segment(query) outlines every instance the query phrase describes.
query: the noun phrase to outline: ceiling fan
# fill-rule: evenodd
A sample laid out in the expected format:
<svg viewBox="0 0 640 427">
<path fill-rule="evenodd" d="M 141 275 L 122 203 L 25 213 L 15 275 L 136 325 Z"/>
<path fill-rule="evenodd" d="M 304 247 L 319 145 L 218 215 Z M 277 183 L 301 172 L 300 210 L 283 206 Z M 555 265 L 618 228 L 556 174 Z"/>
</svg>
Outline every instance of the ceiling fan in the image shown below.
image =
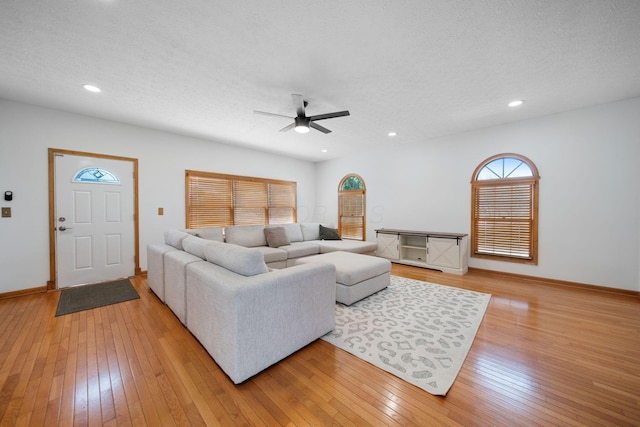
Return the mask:
<svg viewBox="0 0 640 427">
<path fill-rule="evenodd" d="M 349 116 L 350 115 L 349 111 L 344 111 L 322 114 L 311 116 L 306 116 L 305 109 L 309 103 L 303 100 L 303 96 L 299 94 L 292 94 L 292 98 L 296 109 L 296 116 L 294 117 L 273 113 L 253 110 L 255 114 L 259 114 L 294 119 L 294 122 L 281 129 L 280 132 L 284 132 L 293 129 L 300 133 L 307 133 L 312 128 L 324 133 L 327 134 L 332 131 L 316 123 L 316 121 L 345 116 Z"/>
</svg>

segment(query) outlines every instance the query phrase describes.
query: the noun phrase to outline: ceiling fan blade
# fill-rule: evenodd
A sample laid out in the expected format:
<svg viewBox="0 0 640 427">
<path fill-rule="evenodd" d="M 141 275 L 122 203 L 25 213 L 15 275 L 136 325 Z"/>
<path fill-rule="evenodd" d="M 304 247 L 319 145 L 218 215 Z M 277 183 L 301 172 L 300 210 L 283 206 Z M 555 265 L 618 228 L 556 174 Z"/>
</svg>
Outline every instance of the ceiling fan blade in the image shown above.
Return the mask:
<svg viewBox="0 0 640 427">
<path fill-rule="evenodd" d="M 266 112 L 254 110 L 254 113 L 257 114 L 270 116 L 283 117 L 291 119 L 295 118 L 293 117 L 275 113 Z"/>
<path fill-rule="evenodd" d="M 304 97 L 300 94 L 292 94 L 292 98 L 296 109 L 296 113 L 298 117 L 304 117 L 305 115 L 305 106 L 303 98 Z"/>
<path fill-rule="evenodd" d="M 326 134 L 331 133 L 331 130 L 330 130 L 311 121 L 309 123 L 309 127 L 313 128 Z"/>
<path fill-rule="evenodd" d="M 311 116 L 310 115 L 309 120 L 314 121 L 321 120 L 338 117 L 348 116 L 350 115 L 349 111 L 344 111 L 336 112 L 317 115 Z"/>
<path fill-rule="evenodd" d="M 295 122 L 294 122 L 281 129 L 280 132 L 285 132 L 290 130 L 294 128 L 295 126 Z"/>
</svg>

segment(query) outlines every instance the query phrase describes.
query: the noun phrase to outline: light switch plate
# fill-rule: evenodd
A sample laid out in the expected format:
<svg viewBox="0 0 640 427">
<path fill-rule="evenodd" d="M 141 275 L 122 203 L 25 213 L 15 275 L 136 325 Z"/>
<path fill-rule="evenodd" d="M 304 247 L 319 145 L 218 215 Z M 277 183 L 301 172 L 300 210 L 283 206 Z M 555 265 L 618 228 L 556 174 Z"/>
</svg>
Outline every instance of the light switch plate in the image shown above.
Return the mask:
<svg viewBox="0 0 640 427">
<path fill-rule="evenodd" d="M 2 207 L 1 210 L 1 215 L 3 218 L 7 218 L 11 217 L 11 208 L 9 207 Z"/>
</svg>

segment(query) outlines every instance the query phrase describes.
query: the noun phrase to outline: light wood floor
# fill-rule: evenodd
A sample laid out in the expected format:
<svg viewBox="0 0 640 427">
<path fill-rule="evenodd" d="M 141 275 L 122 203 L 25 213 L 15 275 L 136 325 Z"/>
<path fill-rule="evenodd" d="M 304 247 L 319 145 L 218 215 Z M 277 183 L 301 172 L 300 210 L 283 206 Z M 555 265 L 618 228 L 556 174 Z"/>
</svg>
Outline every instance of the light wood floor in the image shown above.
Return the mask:
<svg viewBox="0 0 640 427">
<path fill-rule="evenodd" d="M 188 331 L 150 291 L 143 277 L 133 281 L 142 299 L 54 318 L 59 292 L 18 297 L 0 301 L 0 425 L 130 425 L 134 426 L 187 425 L 404 425 L 477 425 L 481 426 L 582 425 L 640 426 L 640 301 L 637 297 L 558 287 L 542 283 L 473 273 L 460 277 L 421 269 L 394 265 L 392 274 L 490 293 L 493 298 L 463 368 L 446 397 L 435 397 L 330 345 L 319 340 L 240 385 L 233 385 Z"/>
</svg>

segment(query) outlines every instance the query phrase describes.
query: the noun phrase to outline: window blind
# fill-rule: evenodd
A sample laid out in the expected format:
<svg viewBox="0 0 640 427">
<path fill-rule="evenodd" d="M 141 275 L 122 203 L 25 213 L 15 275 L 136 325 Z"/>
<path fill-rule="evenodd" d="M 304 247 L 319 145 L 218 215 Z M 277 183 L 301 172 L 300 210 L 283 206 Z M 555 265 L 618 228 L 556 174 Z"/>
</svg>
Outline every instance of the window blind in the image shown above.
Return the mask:
<svg viewBox="0 0 640 427">
<path fill-rule="evenodd" d="M 525 260 L 532 260 L 534 255 L 534 224 L 535 218 L 534 199 L 535 181 L 529 181 L 523 182 L 519 180 L 519 182 L 494 184 L 478 183 L 473 184 L 472 241 L 472 249 L 474 254 L 481 255 L 493 255 L 517 258 Z"/>
<path fill-rule="evenodd" d="M 267 210 L 267 183 L 261 182 L 233 180 L 233 199 L 234 225 L 266 224 Z"/>
<path fill-rule="evenodd" d="M 195 171 L 186 171 L 186 208 L 187 228 L 195 228 L 217 226 L 286 223 L 296 222 L 297 186 L 295 182 L 229 175 Z"/>
<path fill-rule="evenodd" d="M 364 240 L 365 220 L 365 196 L 362 190 L 339 191 L 339 225 L 340 233 L 343 238 L 349 238 L 353 239 Z"/>
<path fill-rule="evenodd" d="M 232 182 L 228 180 L 190 174 L 187 174 L 187 201 L 186 208 L 187 228 L 196 228 L 218 226 L 224 226 L 233 223 L 232 188 Z"/>
<path fill-rule="evenodd" d="M 271 224 L 281 224 L 295 222 L 291 219 L 295 217 L 296 197 L 296 187 L 289 184 L 270 183 L 268 186 L 268 222 Z"/>
</svg>

